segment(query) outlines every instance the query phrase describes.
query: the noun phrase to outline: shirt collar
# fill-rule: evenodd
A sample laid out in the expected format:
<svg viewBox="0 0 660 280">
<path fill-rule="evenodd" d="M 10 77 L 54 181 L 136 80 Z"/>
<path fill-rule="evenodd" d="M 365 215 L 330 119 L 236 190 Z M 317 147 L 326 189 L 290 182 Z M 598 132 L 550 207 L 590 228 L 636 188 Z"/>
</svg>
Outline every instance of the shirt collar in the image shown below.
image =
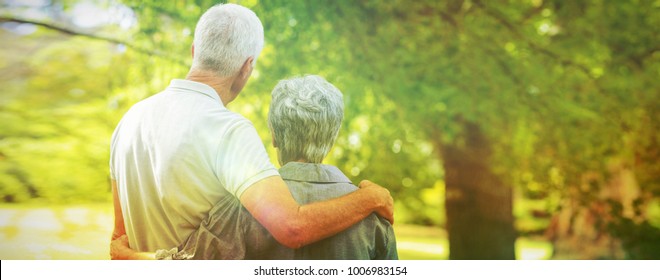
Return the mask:
<svg viewBox="0 0 660 280">
<path fill-rule="evenodd" d="M 173 79 L 168 87 L 173 88 L 180 89 L 188 91 L 192 91 L 200 93 L 210 97 L 217 101 L 221 104 L 223 104 L 219 96 L 215 90 L 211 87 L 205 84 L 189 80 L 179 79 Z"/>
<path fill-rule="evenodd" d="M 318 183 L 352 183 L 337 167 L 329 165 L 309 163 L 293 162 L 289 162 L 279 169 L 280 174 L 284 180 Z"/>
</svg>

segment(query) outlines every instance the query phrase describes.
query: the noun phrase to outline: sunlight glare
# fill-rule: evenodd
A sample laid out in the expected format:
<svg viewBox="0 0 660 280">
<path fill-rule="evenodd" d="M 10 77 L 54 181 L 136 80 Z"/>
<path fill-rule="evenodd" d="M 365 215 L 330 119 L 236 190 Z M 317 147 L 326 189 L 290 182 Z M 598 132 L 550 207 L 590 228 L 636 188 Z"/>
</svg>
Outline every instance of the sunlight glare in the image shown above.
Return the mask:
<svg viewBox="0 0 660 280">
<path fill-rule="evenodd" d="M 21 217 L 18 223 L 19 227 L 27 229 L 34 229 L 43 230 L 58 231 L 62 230 L 62 226 L 59 222 L 54 213 L 53 210 L 47 209 L 38 209 L 26 213 L 25 215 Z"/>
</svg>

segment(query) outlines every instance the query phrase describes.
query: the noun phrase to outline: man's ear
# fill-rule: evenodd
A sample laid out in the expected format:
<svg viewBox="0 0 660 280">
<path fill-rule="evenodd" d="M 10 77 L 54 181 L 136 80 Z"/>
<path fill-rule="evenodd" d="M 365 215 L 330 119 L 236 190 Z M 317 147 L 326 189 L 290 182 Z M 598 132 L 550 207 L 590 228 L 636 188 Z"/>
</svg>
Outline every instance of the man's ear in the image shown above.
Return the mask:
<svg viewBox="0 0 660 280">
<path fill-rule="evenodd" d="M 253 68 L 253 64 L 254 58 L 252 57 L 248 57 L 242 66 L 239 73 L 240 77 L 245 78 L 249 77 L 251 74 Z"/>
</svg>

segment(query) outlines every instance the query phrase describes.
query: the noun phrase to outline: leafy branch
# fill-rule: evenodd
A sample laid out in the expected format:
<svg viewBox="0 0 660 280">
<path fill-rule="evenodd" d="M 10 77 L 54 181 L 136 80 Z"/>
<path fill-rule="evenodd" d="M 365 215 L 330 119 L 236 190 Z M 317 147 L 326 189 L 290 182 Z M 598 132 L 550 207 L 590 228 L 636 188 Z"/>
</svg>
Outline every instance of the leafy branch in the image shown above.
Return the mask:
<svg viewBox="0 0 660 280">
<path fill-rule="evenodd" d="M 42 27 L 72 36 L 79 36 L 97 40 L 99 40 L 115 44 L 120 44 L 139 53 L 151 56 L 155 56 L 182 66 L 189 67 L 188 63 L 180 59 L 157 50 L 148 49 L 126 41 L 115 38 L 78 30 L 74 28 L 62 26 L 50 23 L 14 17 L 0 16 L 0 23 L 11 22 L 26 24 L 30 24 Z"/>
</svg>

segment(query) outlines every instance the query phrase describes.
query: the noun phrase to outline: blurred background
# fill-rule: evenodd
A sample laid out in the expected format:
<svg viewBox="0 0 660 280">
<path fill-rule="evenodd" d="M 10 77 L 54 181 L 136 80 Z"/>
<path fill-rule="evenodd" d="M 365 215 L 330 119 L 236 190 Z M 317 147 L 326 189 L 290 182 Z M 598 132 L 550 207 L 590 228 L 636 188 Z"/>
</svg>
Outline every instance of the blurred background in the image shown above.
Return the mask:
<svg viewBox="0 0 660 280">
<path fill-rule="evenodd" d="M 401 259 L 660 259 L 660 0 L 602 1 L 523 0 L 373 1 L 303 1 L 253 0 L 232 1 L 253 9 L 264 23 L 266 43 L 250 82 L 229 108 L 253 121 L 273 161 L 277 162 L 266 122 L 271 90 L 280 78 L 317 73 L 338 87 L 344 94 L 345 118 L 337 143 L 324 163 L 336 165 L 356 183 L 367 178 L 389 188 L 395 200 L 395 229 Z M 3 0 L 0 6 L 0 259 L 106 259 L 113 218 L 108 166 L 110 136 L 123 113 L 135 103 L 166 88 L 172 78 L 184 78 L 190 63 L 190 48 L 197 18 L 218 1 L 46 0 Z"/>
</svg>

